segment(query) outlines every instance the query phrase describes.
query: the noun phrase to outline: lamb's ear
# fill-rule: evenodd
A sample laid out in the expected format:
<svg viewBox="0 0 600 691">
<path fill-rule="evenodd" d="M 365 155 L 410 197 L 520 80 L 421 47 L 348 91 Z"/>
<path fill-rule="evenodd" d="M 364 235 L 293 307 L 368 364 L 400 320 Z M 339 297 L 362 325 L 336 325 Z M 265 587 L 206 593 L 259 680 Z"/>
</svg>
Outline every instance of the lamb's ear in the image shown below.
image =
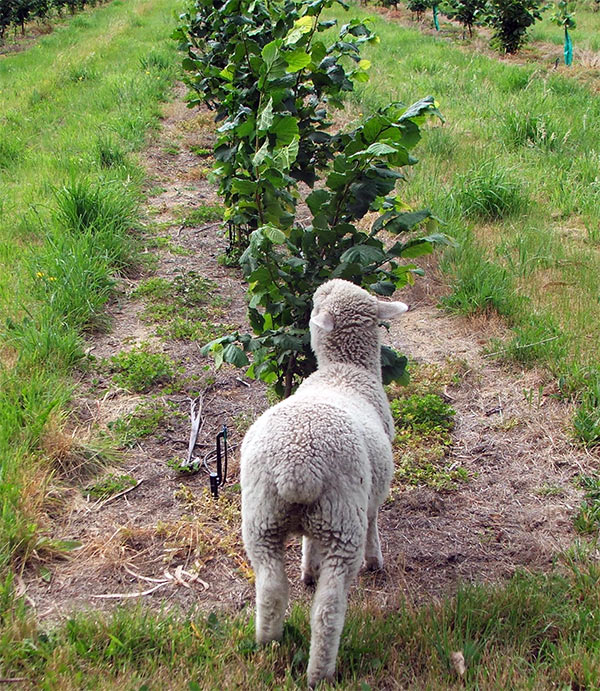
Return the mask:
<svg viewBox="0 0 600 691">
<path fill-rule="evenodd" d="M 324 311 L 317 314 L 311 315 L 310 322 L 316 325 L 322 329 L 327 332 L 331 332 L 334 327 L 334 323 L 332 315 L 328 312 Z"/>
<path fill-rule="evenodd" d="M 379 301 L 378 306 L 378 315 L 381 320 L 388 320 L 396 318 L 408 310 L 408 306 L 404 303 L 399 301 L 391 302 L 387 302 Z"/>
</svg>

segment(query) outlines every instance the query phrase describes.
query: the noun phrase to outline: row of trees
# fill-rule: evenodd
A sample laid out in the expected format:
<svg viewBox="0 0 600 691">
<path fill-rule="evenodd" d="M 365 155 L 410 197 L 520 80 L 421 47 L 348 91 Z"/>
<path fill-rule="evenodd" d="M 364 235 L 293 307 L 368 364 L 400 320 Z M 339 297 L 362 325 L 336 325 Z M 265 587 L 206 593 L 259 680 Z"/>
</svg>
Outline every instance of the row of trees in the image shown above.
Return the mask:
<svg viewBox="0 0 600 691">
<path fill-rule="evenodd" d="M 503 51 L 510 54 L 518 51 L 526 40 L 528 29 L 541 18 L 542 12 L 550 6 L 545 0 L 407 0 L 406 6 L 419 21 L 427 10 L 438 11 L 450 19 L 458 21 L 470 37 L 474 25 L 487 26 L 492 30 L 492 42 Z M 557 0 L 550 20 L 565 29 L 565 38 L 568 38 L 568 29 L 575 28 L 574 13 L 575 2 L 566 0 Z M 381 0 L 385 6 L 397 6 L 397 0 Z"/>
<path fill-rule="evenodd" d="M 412 210 L 396 194 L 397 183 L 405 180 L 401 168 L 417 163 L 411 152 L 421 138 L 420 127 L 428 116 L 440 116 L 431 96 L 408 107 L 395 102 L 352 128 L 335 128 L 332 115 L 356 82 L 367 81 L 370 63 L 359 56 L 362 44 L 378 40 L 367 24 L 355 19 L 343 25 L 323 17 L 323 11 L 342 0 L 195 0 L 175 35 L 187 55 L 183 62 L 190 91 L 190 106 L 203 104 L 214 110 L 218 128 L 215 171 L 226 206 L 225 218 L 230 230 L 231 254 L 237 257 L 248 286 L 250 334 L 235 332 L 205 346 L 218 362 L 224 361 L 248 368 L 248 374 L 272 384 L 279 395 L 285 396 L 315 367 L 308 329 L 312 295 L 318 284 L 338 276 L 386 296 L 410 282 L 421 272 L 411 259 L 429 253 L 444 237 L 431 232 L 432 216 L 430 210 Z M 406 360 L 390 349 L 382 351 L 383 374 L 389 379 L 403 376 Z M 429 223 L 428 236 L 417 230 L 422 222 Z"/>
<path fill-rule="evenodd" d="M 103 0 L 0 0 L 0 41 L 4 38 L 6 31 L 12 27 L 16 30 L 19 26 L 23 34 L 26 23 L 33 20 L 46 20 L 53 15 L 62 15 L 65 11 L 73 14 L 86 6 L 94 6 Z"/>
</svg>

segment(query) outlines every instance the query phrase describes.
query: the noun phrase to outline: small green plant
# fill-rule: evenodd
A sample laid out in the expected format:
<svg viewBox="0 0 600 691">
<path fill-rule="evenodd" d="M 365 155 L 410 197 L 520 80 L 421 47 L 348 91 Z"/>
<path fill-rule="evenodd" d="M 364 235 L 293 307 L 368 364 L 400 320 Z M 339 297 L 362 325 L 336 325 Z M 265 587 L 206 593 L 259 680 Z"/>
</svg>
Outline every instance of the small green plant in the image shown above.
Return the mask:
<svg viewBox="0 0 600 691">
<path fill-rule="evenodd" d="M 166 408 L 161 404 L 157 402 L 151 402 L 137 406 L 133 412 L 117 419 L 109 426 L 117 436 L 121 444 L 127 447 L 132 446 L 139 440 L 156 434 L 159 429 L 164 423 L 168 414 Z"/>
<path fill-rule="evenodd" d="M 147 343 L 127 351 L 122 351 L 109 359 L 109 364 L 115 383 L 132 392 L 143 393 L 150 391 L 154 387 L 172 383 L 175 378 L 177 371 L 176 365 L 166 354 L 151 352 Z"/>
<path fill-rule="evenodd" d="M 84 488 L 84 493 L 96 499 L 105 499 L 136 485 L 137 481 L 133 476 L 127 474 L 117 475 L 110 473 L 108 475 L 91 484 Z"/>
<path fill-rule="evenodd" d="M 442 263 L 446 271 L 452 275 L 452 293 L 442 298 L 440 302 L 449 311 L 470 315 L 490 313 L 494 311 L 512 321 L 522 308 L 525 299 L 516 293 L 514 280 L 505 267 L 484 258 L 480 250 L 469 241 L 465 241 L 456 248 L 449 251 Z"/>
<path fill-rule="evenodd" d="M 583 393 L 580 404 L 577 409 L 573 420 L 573 424 L 576 437 L 587 447 L 592 447 L 600 445 L 600 379 L 595 379 Z"/>
<path fill-rule="evenodd" d="M 390 408 L 397 427 L 397 434 L 394 444 L 397 459 L 395 477 L 398 482 L 405 485 L 424 485 L 440 490 L 452 490 L 457 488 L 460 483 L 468 480 L 468 472 L 456 463 L 448 464 L 445 459 L 452 444 L 450 432 L 454 425 L 455 410 L 436 393 L 413 393 L 406 397 L 393 399 L 390 403 Z"/>
<path fill-rule="evenodd" d="M 395 399 L 390 404 L 392 415 L 400 428 L 407 428 L 427 432 L 447 431 L 453 428 L 455 411 L 449 404 L 445 403 L 442 397 L 433 393 L 422 395 L 414 394 L 405 399 Z"/>
<path fill-rule="evenodd" d="M 214 150 L 207 148 L 195 145 L 190 147 L 190 152 L 199 157 L 204 158 L 212 156 Z"/>
<path fill-rule="evenodd" d="M 125 153 L 113 136 L 109 135 L 101 135 L 98 139 L 96 145 L 96 157 L 101 167 L 106 168 L 110 168 L 122 166 L 126 163 L 126 157 Z"/>
<path fill-rule="evenodd" d="M 506 169 L 492 161 L 484 161 L 471 169 L 466 174 L 458 175 L 452 195 L 463 214 L 467 217 L 487 221 L 495 221 L 517 215 L 525 211 L 529 202 L 521 183 Z"/>
<path fill-rule="evenodd" d="M 223 207 L 217 204 L 211 205 L 202 205 L 190 211 L 185 217 L 183 221 L 184 227 L 194 227 L 214 221 L 222 220 L 224 211 Z"/>
<path fill-rule="evenodd" d="M 549 113 L 511 112 L 504 116 L 501 126 L 501 137 L 510 148 L 517 148 L 522 146 L 535 147 L 548 151 L 557 151 L 566 143 L 568 136 L 567 132 L 560 133 Z"/>
<path fill-rule="evenodd" d="M 584 489 L 586 498 L 581 504 L 577 514 L 574 519 L 575 528 L 581 533 L 588 534 L 596 534 L 600 529 L 600 477 L 590 476 L 582 476 L 578 478 L 577 484 Z"/>
<path fill-rule="evenodd" d="M 412 13 L 414 17 L 417 21 L 421 21 L 425 12 L 434 5 L 433 0 L 407 0 L 406 5 L 408 10 Z"/>
</svg>

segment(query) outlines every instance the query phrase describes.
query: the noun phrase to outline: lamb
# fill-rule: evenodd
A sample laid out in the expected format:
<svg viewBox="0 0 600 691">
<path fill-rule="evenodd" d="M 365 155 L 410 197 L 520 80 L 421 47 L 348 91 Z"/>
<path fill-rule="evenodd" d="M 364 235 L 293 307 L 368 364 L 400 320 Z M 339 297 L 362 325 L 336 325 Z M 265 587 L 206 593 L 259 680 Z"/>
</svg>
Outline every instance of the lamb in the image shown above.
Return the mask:
<svg viewBox="0 0 600 691">
<path fill-rule="evenodd" d="M 266 411 L 247 432 L 241 450 L 242 518 L 243 541 L 256 576 L 256 638 L 259 645 L 281 638 L 288 597 L 288 583 L 284 568 L 284 543 L 290 532 L 303 534 L 302 579 L 306 584 L 317 583 L 311 615 L 311 642 L 307 675 L 309 686 L 314 687 L 321 679 L 333 679 L 349 589 L 364 561 L 368 569 L 380 569 L 383 564 L 377 526 L 377 512 L 388 492 L 393 471 L 392 442 L 395 428 L 381 380 L 379 322 L 397 317 L 409 308 L 402 302 L 382 302 L 365 290 L 345 280 L 333 279 L 316 289 L 310 321 L 311 343 L 319 368 L 300 385 L 295 394 Z"/>
</svg>

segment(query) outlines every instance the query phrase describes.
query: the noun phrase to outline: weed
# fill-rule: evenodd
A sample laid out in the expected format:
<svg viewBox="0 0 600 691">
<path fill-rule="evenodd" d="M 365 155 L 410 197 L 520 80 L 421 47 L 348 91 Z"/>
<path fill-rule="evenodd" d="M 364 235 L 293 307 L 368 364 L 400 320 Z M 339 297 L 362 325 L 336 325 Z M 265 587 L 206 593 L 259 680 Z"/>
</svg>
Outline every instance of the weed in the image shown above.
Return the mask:
<svg viewBox="0 0 600 691">
<path fill-rule="evenodd" d="M 157 248 L 158 249 L 164 249 L 172 254 L 180 256 L 189 256 L 193 255 L 194 251 L 181 245 L 175 244 L 169 236 L 151 236 L 144 239 L 144 244 L 147 249 Z"/>
<path fill-rule="evenodd" d="M 139 440 L 154 435 L 164 423 L 167 417 L 167 410 L 162 404 L 155 402 L 138 405 L 133 412 L 120 418 L 113 422 L 110 426 L 112 430 L 118 437 L 121 445 L 126 446 L 132 446 Z"/>
<path fill-rule="evenodd" d="M 505 342 L 491 341 L 487 350 L 495 355 L 529 366 L 533 366 L 539 362 L 550 366 L 565 357 L 567 349 L 566 336 L 561 328 L 556 325 L 550 315 L 540 315 L 530 314 L 526 323 L 515 326 L 512 338 Z"/>
<path fill-rule="evenodd" d="M 170 56 L 164 53 L 158 52 L 153 50 L 146 56 L 140 57 L 140 65 L 143 70 L 148 71 L 153 69 L 165 71 L 170 71 L 172 66 L 172 60 Z"/>
<path fill-rule="evenodd" d="M 432 432 L 447 431 L 453 428 L 454 422 L 455 410 L 436 394 L 427 394 L 423 395 L 413 395 L 403 400 L 395 399 L 390 404 L 391 411 L 397 425 L 401 428 L 406 428 L 427 433 Z"/>
<path fill-rule="evenodd" d="M 152 278 L 140 284 L 133 294 L 134 297 L 151 298 L 142 314 L 144 318 L 158 323 L 156 334 L 164 338 L 179 340 L 195 340 L 206 342 L 226 333 L 227 329 L 225 325 L 213 322 L 209 317 L 220 314 L 221 307 L 227 302 L 214 294 L 216 284 L 193 271 L 177 275 L 172 283 L 162 278 Z"/>
<path fill-rule="evenodd" d="M 505 267 L 484 258 L 479 249 L 466 241 L 455 249 L 448 252 L 442 263 L 445 270 L 452 273 L 452 294 L 441 299 L 441 305 L 450 311 L 469 315 L 490 313 L 494 311 L 510 320 L 520 313 L 526 300 L 515 292 L 514 280 Z"/>
<path fill-rule="evenodd" d="M 84 493 L 96 499 L 104 499 L 134 486 L 137 482 L 135 478 L 127 474 L 117 475 L 111 473 L 83 489 Z"/>
<path fill-rule="evenodd" d="M 590 534 L 598 533 L 600 526 L 600 477 L 588 476 L 578 476 L 576 484 L 584 490 L 586 499 L 581 504 L 577 514 L 574 519 L 575 528 L 581 533 Z"/>
<path fill-rule="evenodd" d="M 170 155 L 177 155 L 179 154 L 181 150 L 179 145 L 173 142 L 169 144 L 165 145 L 164 149 L 163 150 L 165 154 Z"/>
<path fill-rule="evenodd" d="M 202 205 L 190 211 L 185 217 L 182 224 L 186 227 L 195 227 L 213 221 L 218 221 L 222 220 L 224 211 L 222 206 L 217 204 L 218 205 Z"/>
<path fill-rule="evenodd" d="M 56 211 L 55 216 L 58 223 L 66 229 L 72 232 L 90 231 L 94 232 L 121 231 L 129 229 L 133 223 L 136 212 L 136 205 L 131 196 L 124 187 L 120 187 L 113 184 L 100 184 L 84 177 L 66 184 L 55 192 Z"/>
<path fill-rule="evenodd" d="M 151 352 L 147 343 L 128 351 L 122 351 L 118 354 L 110 358 L 110 368 L 114 374 L 113 379 L 119 385 L 130 391 L 141 393 L 149 392 L 153 387 L 173 383 L 177 372 L 176 364 L 165 354 Z"/>
<path fill-rule="evenodd" d="M 213 154 L 213 150 L 211 149 L 195 145 L 191 145 L 190 148 L 191 153 L 199 157 L 203 158 L 211 156 Z"/>
<path fill-rule="evenodd" d="M 122 148 L 111 135 L 100 135 L 96 142 L 96 157 L 101 168 L 111 168 L 125 165 L 126 161 L 126 155 Z"/>
<path fill-rule="evenodd" d="M 0 170 L 9 170 L 15 166 L 21 159 L 23 155 L 23 147 L 19 139 L 3 131 L 0 131 Z"/>
<path fill-rule="evenodd" d="M 559 150 L 568 140 L 568 133 L 559 133 L 558 128 L 547 113 L 537 114 L 526 112 L 511 112 L 504 116 L 501 127 L 501 136 L 507 146 L 514 148 L 523 146 L 536 147 L 550 151 Z"/>
<path fill-rule="evenodd" d="M 563 487 L 555 485 L 544 484 L 535 490 L 535 492 L 538 496 L 545 497 L 562 497 L 565 495 L 565 491 Z"/>
<path fill-rule="evenodd" d="M 395 477 L 398 483 L 413 485 L 426 485 L 439 490 L 455 490 L 459 483 L 468 480 L 468 473 L 456 463 L 446 464 L 445 459 L 452 444 L 450 432 L 454 425 L 455 410 L 444 401 L 442 397 L 434 393 L 422 393 L 392 400 L 390 406 L 397 428 L 397 434 L 394 444 L 397 459 Z"/>
<path fill-rule="evenodd" d="M 484 161 L 474 167 L 465 174 L 457 176 L 452 196 L 463 214 L 470 218 L 491 221 L 496 221 L 521 214 L 527 209 L 529 202 L 522 183 L 508 170 L 497 163 L 489 161 Z"/>
<path fill-rule="evenodd" d="M 600 444 L 600 378 L 596 378 L 583 393 L 580 404 L 577 409 L 573 420 L 573 424 L 576 438 L 582 442 L 586 447 L 593 447 Z"/>
</svg>

